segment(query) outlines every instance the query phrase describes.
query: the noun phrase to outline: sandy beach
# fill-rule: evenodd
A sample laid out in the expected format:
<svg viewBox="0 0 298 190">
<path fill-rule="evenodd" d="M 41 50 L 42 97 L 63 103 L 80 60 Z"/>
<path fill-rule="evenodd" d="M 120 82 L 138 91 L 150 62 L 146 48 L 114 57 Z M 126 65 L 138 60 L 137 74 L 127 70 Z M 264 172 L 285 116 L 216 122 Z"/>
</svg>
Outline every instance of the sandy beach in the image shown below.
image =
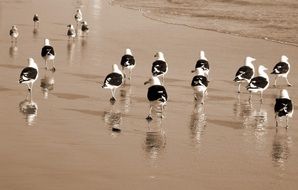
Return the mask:
<svg viewBox="0 0 298 190">
<path fill-rule="evenodd" d="M 274 108 L 275 98 L 283 87 L 288 90 L 297 111 L 298 93 L 298 84 L 297 47 L 253 38 L 248 38 L 192 28 L 179 25 L 167 24 L 144 17 L 140 11 L 127 9 L 103 0 L 84 1 L 80 0 L 71 0 L 63 1 L 63 7 L 60 0 L 46 1 L 12 1 L 0 0 L 0 68 L 1 72 L 0 95 L 0 189 L 44 190 L 119 189 L 245 189 L 250 190 L 273 189 L 296 190 L 298 183 L 298 151 L 297 147 L 298 137 L 297 118 L 295 113 L 289 124 L 289 129 L 280 126 L 276 131 L 274 116 Z M 241 95 L 237 95 L 237 87 L 232 81 L 237 70 L 244 62 L 244 58 L 249 55 L 256 58 L 255 66 L 264 65 L 268 68 L 268 74 L 283 54 L 288 55 L 291 68 L 289 79 L 293 86 L 288 88 L 283 79 L 278 80 L 278 88 L 272 88 L 273 76 L 269 89 L 264 92 L 264 102 L 260 104 L 258 95 L 254 95 L 251 103 L 248 102 L 249 94 L 243 87 Z M 163 51 L 170 67 L 165 79 L 165 86 L 168 92 L 169 99 L 163 120 L 154 115 L 154 120 L 149 123 L 145 120 L 149 106 L 146 96 L 148 86 L 143 84 L 151 75 L 151 65 L 156 51 Z M 112 64 L 118 64 L 126 48 L 131 48 L 136 60 L 136 66 L 133 72 L 131 81 L 117 91 L 118 101 L 112 106 L 109 101 L 111 92 L 101 88 L 100 83 L 112 69 Z M 199 56 L 200 50 L 204 50 L 210 63 L 210 81 L 206 101 L 203 106 L 195 104 L 190 83 L 193 76 L 191 72 Z M 27 66 L 27 57 L 33 57 L 39 66 L 39 77 L 34 85 L 32 98 L 35 104 L 33 109 L 25 109 L 27 90 L 25 86 L 18 84 L 19 75 L 23 67 Z M 87 37 L 77 37 L 73 42 L 68 40 L 66 33 L 68 24 L 75 24 L 73 15 L 78 7 L 82 10 L 84 18 L 90 26 L 90 31 Z M 56 73 L 46 71 L 40 53 L 45 38 L 49 38 L 56 51 Z M 12 47 L 8 33 L 13 24 L 18 26 L 20 33 L 17 45 Z M 32 18 L 34 13 L 39 13 L 41 22 L 38 31 L 34 32 Z M 112 131 L 113 127 L 121 128 L 121 132 Z"/>
</svg>

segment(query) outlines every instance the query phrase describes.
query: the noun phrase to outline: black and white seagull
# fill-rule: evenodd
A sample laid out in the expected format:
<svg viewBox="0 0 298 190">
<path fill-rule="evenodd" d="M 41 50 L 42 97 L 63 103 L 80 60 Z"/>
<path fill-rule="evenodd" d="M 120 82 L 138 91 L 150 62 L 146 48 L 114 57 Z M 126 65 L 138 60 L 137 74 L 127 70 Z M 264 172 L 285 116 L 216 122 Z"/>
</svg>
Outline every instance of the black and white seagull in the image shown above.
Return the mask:
<svg viewBox="0 0 298 190">
<path fill-rule="evenodd" d="M 260 92 L 260 99 L 262 103 L 263 93 L 269 86 L 269 78 L 266 72 L 264 71 L 268 70 L 267 68 L 262 65 L 260 65 L 258 69 L 259 76 L 257 76 L 251 79 L 250 83 L 248 84 L 247 89 L 250 93 L 250 97 L 249 99 L 250 101 L 252 97 L 252 93 L 256 93 Z"/>
<path fill-rule="evenodd" d="M 76 32 L 73 26 L 74 25 L 69 24 L 71 25 L 67 25 L 68 29 L 67 31 L 67 35 L 69 39 L 69 41 L 72 37 L 73 41 L 76 36 Z"/>
<path fill-rule="evenodd" d="M 81 24 L 81 31 L 84 33 L 82 34 L 87 34 L 89 31 L 89 27 L 86 21 L 82 21 Z"/>
<path fill-rule="evenodd" d="M 191 84 L 192 87 L 194 91 L 194 97 L 196 101 L 201 100 L 201 103 L 204 104 L 204 100 L 206 95 L 207 95 L 207 90 L 208 84 L 209 82 L 207 78 L 204 74 L 204 73 L 203 69 L 199 67 L 200 68 L 196 68 L 196 74 L 193 78 Z"/>
<path fill-rule="evenodd" d="M 114 103 L 116 100 L 115 95 L 116 97 L 116 92 L 117 88 L 119 88 L 123 83 L 124 79 L 123 74 L 120 69 L 119 69 L 117 64 L 113 64 L 113 69 L 112 73 L 108 74 L 105 79 L 103 84 L 102 88 L 109 89 L 110 89 L 112 94 L 112 98 L 110 99 L 111 103 Z"/>
<path fill-rule="evenodd" d="M 280 62 L 277 63 L 274 67 L 272 72 L 270 73 L 275 75 L 274 86 L 276 87 L 277 78 L 280 77 L 281 77 L 285 78 L 288 86 L 292 86 L 289 82 L 287 77 L 290 71 L 290 65 L 288 61 L 288 57 L 284 55 L 282 55 L 281 58 Z"/>
<path fill-rule="evenodd" d="M 123 73 L 125 68 L 129 70 L 129 73 L 128 78 L 130 81 L 131 77 L 132 69 L 134 68 L 136 64 L 135 62 L 134 55 L 133 57 L 131 49 L 127 48 L 125 51 L 125 53 L 122 57 L 120 63 L 122 67 L 122 69 Z M 126 73 L 124 76 L 126 77 Z"/>
<path fill-rule="evenodd" d="M 238 93 L 240 93 L 241 83 L 245 82 L 249 83 L 252 78 L 254 77 L 254 73 L 255 71 L 254 66 L 252 62 L 256 60 L 255 58 L 250 57 L 246 57 L 245 61 L 245 65 L 240 67 L 236 73 L 235 75 L 234 82 L 237 82 L 238 84 Z"/>
<path fill-rule="evenodd" d="M 162 52 L 158 52 L 153 56 L 157 58 L 156 59 L 152 64 L 152 69 L 151 69 L 153 77 L 154 76 L 159 77 L 161 76 L 162 78 L 162 83 L 164 83 L 164 76 L 168 71 L 168 66 L 163 53 Z"/>
<path fill-rule="evenodd" d="M 22 71 L 20 75 L 19 82 L 21 84 L 26 84 L 28 88 L 28 92 L 29 90 L 30 94 L 32 94 L 32 90 L 34 82 L 35 82 L 38 77 L 38 67 L 33 58 L 29 58 L 28 61 L 28 67 L 25 67 Z"/>
<path fill-rule="evenodd" d="M 288 91 L 286 89 L 282 89 L 280 92 L 280 97 L 276 98 L 276 101 L 274 109 L 275 113 L 276 127 L 278 127 L 278 118 L 281 117 L 286 117 L 286 129 L 288 126 L 288 120 L 289 116 L 291 118 L 293 114 L 294 110 L 294 107 L 292 102 L 290 98 L 289 97 Z"/>
<path fill-rule="evenodd" d="M 15 43 L 13 42 L 17 43 L 17 39 L 19 35 L 18 29 L 16 25 L 13 25 L 9 32 L 9 34 L 11 37 L 11 43 Z"/>
<path fill-rule="evenodd" d="M 50 43 L 49 39 L 45 39 L 44 42 L 44 46 L 42 47 L 41 54 L 42 57 L 45 61 L 45 65 L 47 70 L 48 68 L 48 61 L 52 61 L 52 67 L 51 71 L 55 72 L 54 71 L 56 70 L 54 64 L 55 54 L 53 46 L 50 45 Z"/>
<path fill-rule="evenodd" d="M 34 24 L 34 28 L 39 27 L 39 22 L 40 20 L 38 14 L 34 14 L 33 19 Z"/>
<path fill-rule="evenodd" d="M 165 106 L 167 102 L 168 96 L 165 88 L 161 83 L 158 77 L 154 76 L 152 76 L 149 80 L 144 83 L 144 85 L 150 83 L 150 87 L 148 89 L 147 94 L 147 98 L 149 101 L 150 106 L 149 111 L 149 113 L 146 119 L 149 121 L 153 119 L 152 118 L 151 114 L 153 106 L 160 106 L 161 110 L 161 117 L 163 117 L 163 111 Z"/>
<path fill-rule="evenodd" d="M 77 23 L 77 27 L 79 24 L 83 19 L 82 13 L 80 9 L 77 9 L 75 15 L 74 13 L 74 18 Z"/>
<path fill-rule="evenodd" d="M 200 57 L 198 61 L 197 61 L 195 66 L 195 70 L 192 70 L 192 72 L 196 72 L 197 67 L 198 68 L 202 68 L 203 72 L 204 70 L 204 75 L 207 75 L 208 77 L 209 73 L 209 64 L 208 60 L 205 55 L 205 52 L 204 51 L 200 51 Z"/>
</svg>

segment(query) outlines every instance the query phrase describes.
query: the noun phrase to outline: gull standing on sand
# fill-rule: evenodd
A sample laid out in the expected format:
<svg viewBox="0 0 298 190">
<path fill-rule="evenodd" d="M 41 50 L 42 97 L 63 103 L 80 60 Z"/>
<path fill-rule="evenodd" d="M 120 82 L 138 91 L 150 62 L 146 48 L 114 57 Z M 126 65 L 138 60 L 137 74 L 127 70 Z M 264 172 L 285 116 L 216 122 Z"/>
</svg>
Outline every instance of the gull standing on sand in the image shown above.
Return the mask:
<svg viewBox="0 0 298 190">
<path fill-rule="evenodd" d="M 29 91 L 31 95 L 32 94 L 32 90 L 34 82 L 35 82 L 38 77 L 38 69 L 37 65 L 34 60 L 33 58 L 29 58 L 28 61 L 28 67 L 25 67 L 22 71 L 20 75 L 19 82 L 21 84 L 26 84 L 28 88 L 28 92 Z"/>
<path fill-rule="evenodd" d="M 153 56 L 157 58 L 156 59 L 152 64 L 152 75 L 156 77 L 157 77 L 161 76 L 162 78 L 162 83 L 164 83 L 164 76 L 168 71 L 168 66 L 166 60 L 165 62 L 164 54 L 162 52 L 158 52 Z"/>
<path fill-rule="evenodd" d="M 128 79 L 130 80 L 131 78 L 132 69 L 135 67 L 135 60 L 133 54 L 132 56 L 132 52 L 128 47 L 125 51 L 125 53 L 122 57 L 120 63 L 122 67 L 122 69 L 123 73 L 126 67 L 129 71 Z M 124 74 L 125 78 L 127 77 L 126 74 Z"/>
<path fill-rule="evenodd" d="M 292 86 L 289 82 L 287 77 L 290 71 L 290 65 L 288 61 L 288 57 L 284 55 L 282 55 L 281 58 L 280 62 L 277 63 L 274 67 L 272 72 L 270 73 L 275 75 L 274 86 L 276 87 L 277 83 L 276 85 L 277 79 L 278 77 L 282 77 L 285 78 L 288 86 Z"/>
<path fill-rule="evenodd" d="M 152 76 L 149 80 L 144 83 L 144 85 L 150 83 L 150 87 L 148 88 L 147 97 L 149 101 L 150 106 L 149 111 L 149 113 L 146 119 L 149 121 L 153 120 L 151 114 L 153 106 L 160 106 L 161 108 L 161 117 L 163 117 L 163 112 L 165 104 L 166 105 L 168 97 L 165 87 L 162 85 L 158 77 L 154 76 Z"/>
<path fill-rule="evenodd" d="M 77 27 L 82 20 L 83 20 L 82 13 L 80 9 L 77 9 L 75 15 L 74 16 L 76 23 L 77 21 Z"/>
<path fill-rule="evenodd" d="M 250 82 L 250 81 L 254 76 L 255 68 L 254 70 L 254 65 L 251 63 L 257 59 L 250 57 L 246 57 L 245 61 L 245 65 L 240 67 L 236 73 L 235 75 L 234 82 L 237 82 L 238 84 L 238 93 L 240 93 L 240 91 L 241 83 L 245 81 L 248 83 Z"/>
<path fill-rule="evenodd" d="M 81 31 L 85 34 L 87 34 L 89 31 L 89 27 L 86 21 L 82 21 L 81 24 L 82 24 L 81 27 Z"/>
<path fill-rule="evenodd" d="M 51 71 L 55 72 L 54 71 L 56 70 L 54 64 L 55 54 L 54 49 L 50 44 L 50 43 L 49 39 L 45 39 L 43 49 L 42 47 L 41 54 L 42 57 L 45 61 L 45 65 L 47 70 L 48 68 L 47 62 L 51 60 L 52 62 L 52 67 Z"/>
<path fill-rule="evenodd" d="M 278 117 L 282 117 L 285 116 L 286 118 L 286 128 L 288 128 L 288 118 L 293 116 L 294 108 L 291 100 L 289 97 L 288 91 L 284 89 L 283 88 L 280 92 L 280 97 L 276 98 L 276 101 L 274 109 L 275 113 L 276 127 L 278 127 Z"/>
<path fill-rule="evenodd" d="M 264 71 L 268 70 L 267 68 L 262 65 L 260 65 L 258 69 L 259 76 L 252 78 L 250 82 L 247 87 L 247 90 L 250 92 L 250 96 L 249 100 L 251 100 L 252 96 L 252 92 L 255 93 L 261 92 L 260 93 L 260 97 L 261 103 L 263 98 L 263 93 L 269 86 L 269 78 L 266 72 Z"/>
<path fill-rule="evenodd" d="M 72 37 L 73 41 L 76 36 L 76 32 L 73 26 L 74 25 L 69 24 L 71 25 L 67 25 L 68 28 L 67 35 L 70 41 L 70 37 L 71 39 Z"/>
<path fill-rule="evenodd" d="M 197 61 L 195 66 L 195 70 L 192 70 L 192 72 L 196 72 L 197 67 L 198 68 L 202 68 L 203 72 L 204 70 L 204 75 L 207 75 L 208 77 L 209 73 L 209 63 L 205 55 L 205 52 L 204 51 L 200 51 L 200 57 L 198 61 Z"/>
<path fill-rule="evenodd" d="M 19 35 L 18 29 L 16 25 L 13 25 L 9 32 L 9 34 L 11 37 L 11 43 L 15 42 L 16 43 L 17 43 L 17 39 Z"/>
<path fill-rule="evenodd" d="M 33 19 L 34 24 L 34 28 L 38 27 L 39 25 L 39 20 L 40 22 L 38 14 L 34 14 Z"/>
<path fill-rule="evenodd" d="M 194 91 L 194 98 L 197 102 L 200 98 L 201 99 L 201 103 L 204 104 L 204 100 L 206 95 L 207 95 L 207 90 L 208 82 L 207 77 L 204 76 L 204 72 L 202 68 L 196 68 L 196 74 L 193 78 L 191 84 L 192 87 Z"/>
<path fill-rule="evenodd" d="M 115 95 L 116 97 L 116 92 L 117 88 L 118 88 L 122 85 L 123 81 L 123 74 L 118 67 L 118 65 L 117 64 L 113 64 L 113 69 L 112 73 L 108 74 L 105 79 L 103 84 L 102 88 L 109 89 L 110 89 L 112 94 L 112 98 L 110 99 L 111 103 L 114 103 L 116 100 Z"/>
</svg>

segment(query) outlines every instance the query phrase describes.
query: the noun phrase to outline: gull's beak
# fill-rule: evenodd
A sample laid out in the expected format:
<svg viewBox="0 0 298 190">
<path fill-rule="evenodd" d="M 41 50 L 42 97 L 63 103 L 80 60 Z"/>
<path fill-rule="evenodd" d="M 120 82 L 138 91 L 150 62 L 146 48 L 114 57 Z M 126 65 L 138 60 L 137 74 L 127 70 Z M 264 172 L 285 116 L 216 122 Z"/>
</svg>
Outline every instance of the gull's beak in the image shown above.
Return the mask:
<svg viewBox="0 0 298 190">
<path fill-rule="evenodd" d="M 146 81 L 145 80 L 144 85 L 146 85 L 151 82 L 150 81 L 150 80 Z"/>
</svg>

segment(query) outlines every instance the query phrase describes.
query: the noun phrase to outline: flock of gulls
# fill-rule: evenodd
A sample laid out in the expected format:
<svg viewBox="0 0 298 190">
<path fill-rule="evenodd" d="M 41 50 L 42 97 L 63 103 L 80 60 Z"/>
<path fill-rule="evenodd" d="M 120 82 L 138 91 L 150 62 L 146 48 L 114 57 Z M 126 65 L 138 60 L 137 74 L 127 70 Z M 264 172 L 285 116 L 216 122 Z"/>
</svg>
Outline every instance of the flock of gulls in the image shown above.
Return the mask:
<svg viewBox="0 0 298 190">
<path fill-rule="evenodd" d="M 167 103 L 168 97 L 166 89 L 164 85 L 164 78 L 168 71 L 168 65 L 165 59 L 163 52 L 158 52 L 153 56 L 156 58 L 152 65 L 151 71 L 152 75 L 148 81 L 144 82 L 144 85 L 149 84 L 147 95 L 147 98 L 150 106 L 148 116 L 145 118 L 149 121 L 152 120 L 152 111 L 153 107 L 157 107 L 161 109 L 161 117 L 163 117 L 163 111 Z M 251 57 L 246 57 L 245 64 L 238 69 L 235 75 L 234 82 L 238 84 L 238 93 L 241 93 L 241 85 L 246 83 L 246 89 L 250 94 L 249 100 L 251 100 L 253 93 L 260 93 L 260 101 L 262 102 L 263 98 L 263 94 L 269 86 L 269 77 L 266 72 L 267 68 L 261 64 L 258 68 L 258 73 L 256 73 L 253 63 L 256 59 Z M 120 61 L 121 71 L 116 63 L 112 67 L 112 72 L 108 74 L 102 84 L 102 88 L 110 90 L 112 95 L 110 102 L 113 104 L 116 100 L 116 90 L 125 83 L 125 80 L 131 80 L 132 71 L 136 65 L 135 59 L 132 53 L 131 49 L 126 49 L 125 52 Z M 204 51 L 200 51 L 200 57 L 195 65 L 195 69 L 190 72 L 195 73 L 190 85 L 193 89 L 194 93 L 194 101 L 204 104 L 205 97 L 208 95 L 207 91 L 209 80 L 208 81 L 209 69 L 209 63 Z M 293 113 L 293 104 L 286 89 L 282 89 L 279 96 L 276 100 L 274 108 L 275 113 L 276 127 L 278 127 L 278 117 L 286 117 L 286 129 L 288 126 L 288 118 L 292 117 Z M 31 96 L 34 82 L 38 79 L 38 67 L 33 58 L 28 58 L 28 66 L 21 71 L 19 83 L 27 85 L 28 90 Z M 285 78 L 288 86 L 291 86 L 287 77 L 290 71 L 290 65 L 287 56 L 282 55 L 280 61 L 276 64 L 271 73 L 271 74 L 275 75 L 274 85 L 276 88 L 277 78 Z M 49 39 L 45 39 L 44 46 L 41 50 L 41 55 L 45 62 L 45 69 L 53 72 L 57 71 L 54 64 L 55 52 L 53 46 L 50 45 Z M 80 26 L 82 32 L 85 33 L 89 32 L 89 27 L 86 21 L 83 21 L 82 13 L 80 9 L 77 9 L 74 18 L 78 27 Z M 11 43 L 17 43 L 17 39 L 19 35 L 17 26 L 13 25 L 9 33 L 11 37 Z M 70 24 L 66 33 L 70 41 L 77 36 L 74 26 Z M 35 28 L 39 26 L 39 18 L 36 13 L 33 18 Z M 51 69 L 49 66 L 49 62 L 51 62 Z M 128 69 L 128 75 L 126 72 Z"/>
</svg>

